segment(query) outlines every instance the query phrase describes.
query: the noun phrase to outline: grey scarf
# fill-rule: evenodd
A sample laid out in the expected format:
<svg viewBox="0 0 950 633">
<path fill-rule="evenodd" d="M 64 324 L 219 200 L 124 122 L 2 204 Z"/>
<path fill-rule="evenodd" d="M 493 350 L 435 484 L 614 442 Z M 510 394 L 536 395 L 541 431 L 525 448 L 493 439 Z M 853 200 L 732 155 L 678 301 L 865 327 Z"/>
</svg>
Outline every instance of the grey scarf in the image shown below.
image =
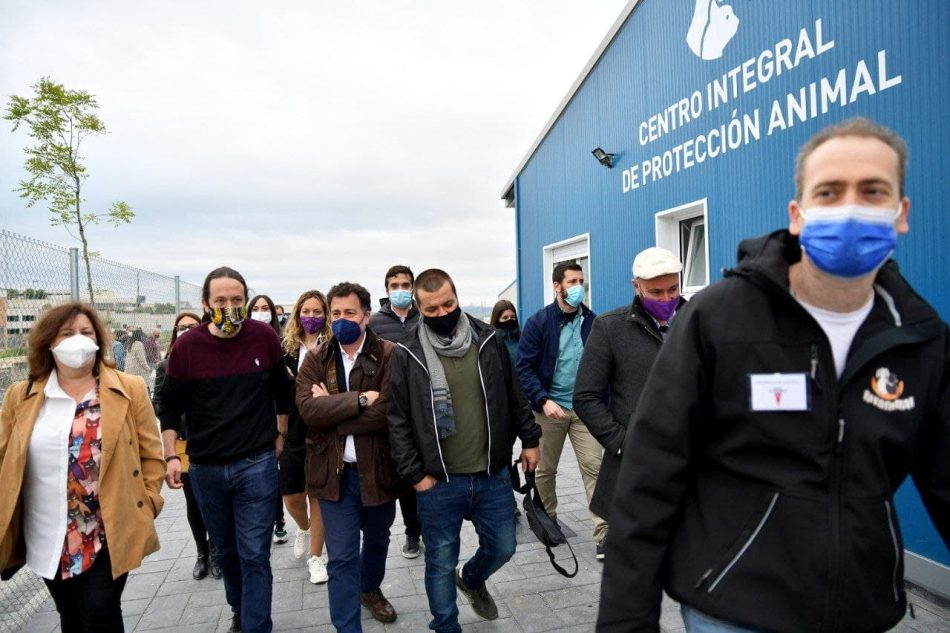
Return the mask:
<svg viewBox="0 0 950 633">
<path fill-rule="evenodd" d="M 437 335 L 420 319 L 418 333 L 428 369 L 433 396 L 434 411 L 439 438 L 444 439 L 456 433 L 454 412 L 451 395 L 440 356 L 460 358 L 467 353 L 475 335 L 467 316 L 463 312 L 450 338 L 443 338 Z"/>
</svg>

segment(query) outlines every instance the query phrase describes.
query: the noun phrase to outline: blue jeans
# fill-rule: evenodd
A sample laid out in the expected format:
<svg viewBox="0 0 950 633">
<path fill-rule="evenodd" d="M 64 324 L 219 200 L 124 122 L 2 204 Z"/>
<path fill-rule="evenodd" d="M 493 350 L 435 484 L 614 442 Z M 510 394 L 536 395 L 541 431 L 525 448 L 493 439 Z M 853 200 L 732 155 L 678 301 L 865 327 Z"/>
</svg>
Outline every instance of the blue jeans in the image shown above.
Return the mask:
<svg viewBox="0 0 950 633">
<path fill-rule="evenodd" d="M 705 614 L 690 608 L 685 605 L 681 605 L 681 612 L 687 633 L 764 633 L 758 629 L 746 628 L 713 618 Z"/>
<path fill-rule="evenodd" d="M 455 569 L 458 563 L 460 544 L 460 531 L 463 519 L 471 519 L 479 537 L 479 548 L 462 569 L 461 574 L 464 584 L 471 589 L 481 588 L 489 577 L 499 569 L 513 556 L 516 547 L 515 518 L 512 509 L 514 502 L 509 473 L 506 468 L 495 475 L 450 475 L 447 482 L 440 481 L 428 491 L 417 493 L 418 511 L 425 543 L 425 585 L 432 617 L 429 628 L 440 633 L 461 633 L 456 600 Z"/>
<path fill-rule="evenodd" d="M 362 632 L 360 594 L 379 589 L 385 574 L 386 560 L 390 536 L 390 528 L 395 518 L 395 500 L 380 505 L 366 506 L 362 505 L 359 476 L 355 468 L 345 468 L 341 485 L 340 500 L 336 502 L 320 499 L 319 504 L 325 532 L 325 541 L 328 558 L 328 589 L 331 620 L 339 633 L 358 633 Z M 360 545 L 360 531 L 363 535 L 362 552 Z"/>
<path fill-rule="evenodd" d="M 202 465 L 191 462 L 189 475 L 194 492 L 216 551 L 216 561 L 222 573 L 227 600 L 233 611 L 241 616 L 242 630 L 246 633 L 269 633 L 272 629 L 271 613 L 272 577 L 270 558 L 275 505 L 278 492 L 276 459 L 273 450 L 267 449 L 253 456 L 223 465 Z"/>
</svg>

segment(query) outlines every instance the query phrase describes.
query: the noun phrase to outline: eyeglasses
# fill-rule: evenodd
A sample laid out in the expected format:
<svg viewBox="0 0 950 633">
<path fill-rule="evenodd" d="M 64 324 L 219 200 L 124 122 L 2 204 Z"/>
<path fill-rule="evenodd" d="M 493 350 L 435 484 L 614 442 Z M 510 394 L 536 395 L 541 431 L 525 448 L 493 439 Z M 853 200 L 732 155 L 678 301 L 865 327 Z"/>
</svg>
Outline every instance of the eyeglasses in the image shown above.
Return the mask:
<svg viewBox="0 0 950 633">
<path fill-rule="evenodd" d="M 192 324 L 190 325 L 181 325 L 177 326 L 177 331 L 181 333 L 198 327 L 198 324 Z"/>
</svg>

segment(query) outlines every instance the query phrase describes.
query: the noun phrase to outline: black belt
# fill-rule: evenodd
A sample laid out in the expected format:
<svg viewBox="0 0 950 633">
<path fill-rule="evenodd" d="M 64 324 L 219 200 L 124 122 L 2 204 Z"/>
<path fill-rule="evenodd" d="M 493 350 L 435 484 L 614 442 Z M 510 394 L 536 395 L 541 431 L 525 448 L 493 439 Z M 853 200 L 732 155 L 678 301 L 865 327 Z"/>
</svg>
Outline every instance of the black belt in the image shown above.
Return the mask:
<svg viewBox="0 0 950 633">
<path fill-rule="evenodd" d="M 344 469 L 348 469 L 357 470 L 357 463 L 355 462 L 343 462 L 343 467 Z"/>
</svg>

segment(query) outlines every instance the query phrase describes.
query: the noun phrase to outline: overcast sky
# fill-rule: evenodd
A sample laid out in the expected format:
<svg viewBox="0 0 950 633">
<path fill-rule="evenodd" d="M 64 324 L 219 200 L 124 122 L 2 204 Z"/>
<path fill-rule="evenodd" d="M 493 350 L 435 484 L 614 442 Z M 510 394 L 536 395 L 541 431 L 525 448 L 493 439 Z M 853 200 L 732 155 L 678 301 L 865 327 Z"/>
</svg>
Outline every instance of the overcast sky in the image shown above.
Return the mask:
<svg viewBox="0 0 950 633">
<path fill-rule="evenodd" d="M 10 95 L 30 96 L 30 86 L 43 76 L 95 94 L 110 134 L 87 142 L 86 207 L 104 210 L 112 200 L 124 199 L 137 211 L 134 223 L 115 229 L 106 223 L 91 230 L 91 247 L 107 258 L 199 283 L 209 269 L 227 263 L 243 273 L 251 286 L 286 304 L 311 287 L 324 290 L 343 279 L 364 283 L 376 299 L 382 292 L 382 276 L 389 264 L 406 263 L 416 270 L 441 266 L 456 278 L 463 304 L 489 304 L 515 276 L 514 212 L 501 202 L 499 192 L 624 7 L 626 0 L 483 0 L 463 3 L 446 0 L 336 0 L 228 2 L 45 2 L 0 0 L 0 93 L 5 108 Z M 28 139 L 0 120 L 0 227 L 63 246 L 77 245 L 63 228 L 50 227 L 46 208 L 28 209 L 12 190 L 24 175 L 22 150 Z"/>
</svg>

